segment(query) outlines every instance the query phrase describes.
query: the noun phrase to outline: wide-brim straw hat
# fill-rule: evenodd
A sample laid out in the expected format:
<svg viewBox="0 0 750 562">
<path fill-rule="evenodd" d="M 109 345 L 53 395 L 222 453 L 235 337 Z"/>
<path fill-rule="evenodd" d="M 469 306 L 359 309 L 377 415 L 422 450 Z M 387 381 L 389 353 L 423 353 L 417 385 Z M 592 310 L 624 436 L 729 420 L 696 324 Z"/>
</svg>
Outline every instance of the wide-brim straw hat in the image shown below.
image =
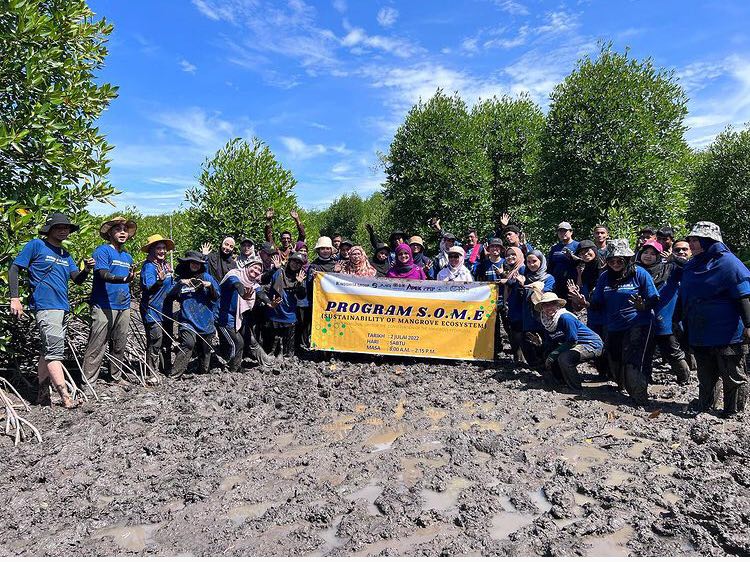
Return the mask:
<svg viewBox="0 0 750 562">
<path fill-rule="evenodd" d="M 566 307 L 567 301 L 564 299 L 560 298 L 553 292 L 545 292 L 541 297 L 535 304 L 534 307 L 536 311 L 540 311 L 543 304 L 552 302 L 557 304 L 562 307 Z"/>
<path fill-rule="evenodd" d="M 142 252 L 147 253 L 150 251 L 150 247 L 154 244 L 161 242 L 165 243 L 168 252 L 174 250 L 175 246 L 174 242 L 171 239 L 167 238 L 160 234 L 155 234 L 148 237 L 145 245 L 141 249 Z"/>
<path fill-rule="evenodd" d="M 100 228 L 100 236 L 109 242 L 109 232 L 114 225 L 122 223 L 125 224 L 130 239 L 134 236 L 137 230 L 137 225 L 134 221 L 121 216 L 117 216 L 103 223 Z"/>
<path fill-rule="evenodd" d="M 71 222 L 67 216 L 62 213 L 56 212 L 51 214 L 44 225 L 39 229 L 39 233 L 45 235 L 49 233 L 49 231 L 52 227 L 61 225 L 69 227 L 71 233 L 79 230 L 79 226 Z"/>
</svg>

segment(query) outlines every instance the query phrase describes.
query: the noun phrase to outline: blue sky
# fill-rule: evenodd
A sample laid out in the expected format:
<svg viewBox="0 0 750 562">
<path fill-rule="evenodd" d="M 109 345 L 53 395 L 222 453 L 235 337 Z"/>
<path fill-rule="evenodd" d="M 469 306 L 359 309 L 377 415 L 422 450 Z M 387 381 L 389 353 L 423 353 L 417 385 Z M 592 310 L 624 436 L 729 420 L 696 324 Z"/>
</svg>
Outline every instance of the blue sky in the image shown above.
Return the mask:
<svg viewBox="0 0 750 562">
<path fill-rule="evenodd" d="M 106 65 L 99 78 L 119 86 L 119 95 L 101 119 L 99 125 L 114 145 L 111 180 L 124 193 L 115 199 L 119 208 L 133 204 L 146 214 L 175 210 L 183 201 L 185 188 L 195 184 L 201 162 L 231 138 L 259 136 L 298 180 L 296 191 L 301 207 L 321 208 L 340 195 L 354 191 L 367 195 L 378 189 L 384 177 L 376 154 L 387 151 L 391 138 L 411 105 L 432 95 L 438 87 L 458 93 L 471 104 L 481 97 L 528 92 L 546 111 L 549 91 L 573 69 L 579 56 L 596 53 L 598 40 L 612 41 L 617 49 L 628 47 L 636 58 L 652 57 L 657 65 L 675 70 L 690 97 L 688 142 L 702 148 L 729 123 L 739 127 L 750 120 L 750 3 L 746 0 L 691 1 L 519 0 L 415 0 L 408 2 L 336 0 L 204 0 L 142 1 L 89 0 L 93 11 L 115 24 Z"/>
</svg>

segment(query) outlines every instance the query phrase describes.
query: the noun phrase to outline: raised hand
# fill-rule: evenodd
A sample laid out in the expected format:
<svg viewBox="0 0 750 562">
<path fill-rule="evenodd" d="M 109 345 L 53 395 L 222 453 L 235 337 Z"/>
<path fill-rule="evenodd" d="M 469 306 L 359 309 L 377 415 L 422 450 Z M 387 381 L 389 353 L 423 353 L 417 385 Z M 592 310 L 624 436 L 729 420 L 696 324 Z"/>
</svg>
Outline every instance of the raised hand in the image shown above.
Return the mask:
<svg viewBox="0 0 750 562">
<path fill-rule="evenodd" d="M 211 287 L 212 285 L 213 284 L 209 281 L 205 280 L 201 280 L 201 285 L 205 288 L 207 289 Z"/>
<path fill-rule="evenodd" d="M 526 341 L 527 341 L 536 347 L 538 347 L 542 345 L 542 340 L 540 335 L 534 332 L 528 332 L 525 337 Z"/>
<path fill-rule="evenodd" d="M 208 255 L 211 251 L 212 248 L 210 243 L 206 242 L 201 245 L 201 246 L 200 250 L 203 255 Z"/>
<path fill-rule="evenodd" d="M 306 273 L 305 271 L 301 269 L 297 274 L 296 276 L 296 280 L 298 283 L 302 283 L 305 281 L 306 277 Z"/>
<path fill-rule="evenodd" d="M 273 298 L 270 303 L 267 303 L 267 306 L 274 309 L 278 307 L 278 305 L 282 302 L 282 298 L 278 295 L 274 297 Z"/>
<path fill-rule="evenodd" d="M 266 212 L 265 213 L 265 217 L 268 221 L 269 220 L 273 219 L 274 215 L 274 209 L 272 208 L 267 208 Z"/>
<path fill-rule="evenodd" d="M 343 261 L 337 261 L 334 266 L 334 272 L 340 273 L 343 269 Z"/>
<path fill-rule="evenodd" d="M 168 275 L 168 273 L 165 266 L 163 266 L 157 263 L 156 266 L 157 276 L 158 280 L 163 281 L 165 280 Z"/>
<path fill-rule="evenodd" d="M 672 261 L 673 257 L 674 257 L 672 253 L 666 251 L 662 251 L 661 253 L 660 251 L 660 257 L 662 258 L 666 261 Z"/>
<path fill-rule="evenodd" d="M 644 300 L 641 295 L 634 295 L 629 298 L 630 305 L 631 303 L 638 311 L 642 311 L 646 309 L 646 305 Z"/>
<path fill-rule="evenodd" d="M 281 267 L 282 262 L 281 258 L 279 254 L 275 254 L 271 257 L 271 261 L 273 268 L 278 269 Z"/>
<path fill-rule="evenodd" d="M 299 219 L 299 214 L 297 210 L 293 209 L 291 210 L 290 211 L 290 216 L 296 221 L 300 220 Z"/>
<path fill-rule="evenodd" d="M 509 224 L 510 220 L 510 215 L 506 212 L 504 212 L 501 217 L 500 221 L 503 226 L 507 226 Z"/>
<path fill-rule="evenodd" d="M 129 271 L 125 279 L 125 282 L 128 283 L 132 281 L 134 279 L 135 275 L 135 265 L 131 265 L 129 269 Z"/>
<path fill-rule="evenodd" d="M 367 223 L 366 222 L 365 227 L 368 232 L 372 232 L 374 229 L 373 225 L 369 223 Z"/>
</svg>

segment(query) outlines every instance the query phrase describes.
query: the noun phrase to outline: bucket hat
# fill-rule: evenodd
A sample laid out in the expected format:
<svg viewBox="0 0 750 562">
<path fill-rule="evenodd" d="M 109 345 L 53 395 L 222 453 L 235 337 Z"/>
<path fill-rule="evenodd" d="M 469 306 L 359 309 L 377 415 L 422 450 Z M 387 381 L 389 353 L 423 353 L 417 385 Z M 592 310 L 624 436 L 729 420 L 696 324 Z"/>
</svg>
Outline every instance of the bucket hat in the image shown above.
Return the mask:
<svg viewBox="0 0 750 562">
<path fill-rule="evenodd" d="M 718 242 L 724 242 L 721 233 L 720 228 L 717 224 L 707 221 L 698 221 L 692 228 L 690 232 L 687 236 L 708 238 Z"/>
<path fill-rule="evenodd" d="M 134 221 L 121 216 L 117 216 L 103 223 L 100 228 L 100 236 L 109 242 L 109 232 L 114 225 L 118 224 L 124 224 L 128 232 L 129 238 L 132 238 L 135 234 L 137 230 L 137 225 Z"/>
<path fill-rule="evenodd" d="M 460 246 L 451 246 L 447 251 L 447 255 L 454 254 L 459 254 L 462 258 L 465 257 L 465 250 Z"/>
<path fill-rule="evenodd" d="M 416 244 L 417 244 L 422 247 L 423 250 L 424 248 L 424 242 L 423 240 L 420 236 L 416 235 L 410 238 L 408 242 L 409 245 Z"/>
<path fill-rule="evenodd" d="M 315 245 L 314 250 L 322 248 L 328 248 L 333 249 L 333 244 L 331 238 L 327 236 L 322 236 L 318 238 L 318 239 Z"/>
<path fill-rule="evenodd" d="M 151 246 L 159 242 L 164 242 L 167 248 L 167 251 L 171 251 L 174 250 L 175 246 L 174 242 L 170 239 L 165 237 L 160 234 L 155 234 L 148 237 L 145 245 L 141 249 L 142 252 L 147 253 L 149 252 Z"/>
<path fill-rule="evenodd" d="M 615 239 L 608 242 L 607 257 L 619 257 L 626 258 L 634 256 L 634 252 L 630 247 L 627 239 Z"/>
<path fill-rule="evenodd" d="M 191 262 L 197 263 L 202 265 L 206 265 L 206 261 L 202 253 L 195 251 L 191 250 L 186 252 L 184 257 L 177 257 L 178 262 L 182 263 Z"/>
<path fill-rule="evenodd" d="M 55 212 L 50 215 L 44 225 L 39 229 L 39 233 L 44 235 L 48 234 L 50 229 L 54 226 L 64 225 L 70 227 L 71 233 L 77 231 L 80 227 L 77 225 L 73 224 L 65 214 L 59 212 Z"/>
<path fill-rule="evenodd" d="M 560 298 L 553 292 L 545 292 L 541 297 L 536 303 L 534 307 L 536 311 L 541 311 L 542 306 L 543 304 L 552 302 L 557 303 L 560 307 L 565 307 L 568 302 L 564 299 Z"/>
</svg>

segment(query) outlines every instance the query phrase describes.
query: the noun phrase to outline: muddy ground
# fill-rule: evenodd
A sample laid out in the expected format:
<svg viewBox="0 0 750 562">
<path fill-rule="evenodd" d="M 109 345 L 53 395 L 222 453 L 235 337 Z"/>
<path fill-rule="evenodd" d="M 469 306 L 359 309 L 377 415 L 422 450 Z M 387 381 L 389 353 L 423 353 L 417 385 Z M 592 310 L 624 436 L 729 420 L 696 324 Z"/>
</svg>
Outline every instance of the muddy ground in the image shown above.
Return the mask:
<svg viewBox="0 0 750 562">
<path fill-rule="evenodd" d="M 114 554 L 213 555 L 750 555 L 750 439 L 747 416 L 730 422 L 705 414 L 696 419 L 685 411 L 696 390 L 665 383 L 650 388 L 659 412 L 637 411 L 607 382 L 588 382 L 582 399 L 550 387 L 535 373 L 504 361 L 498 364 L 446 363 L 339 355 L 331 360 L 292 360 L 268 370 L 239 373 L 214 372 L 191 381 L 168 381 L 158 388 L 100 388 L 101 401 L 72 412 L 35 406 L 27 417 L 39 426 L 45 442 L 13 447 L 10 438 L 0 439 L 0 469 L 5 507 L 0 512 L 0 555 L 109 555 Z M 663 382 L 670 376 L 660 370 L 655 376 Z"/>
</svg>

